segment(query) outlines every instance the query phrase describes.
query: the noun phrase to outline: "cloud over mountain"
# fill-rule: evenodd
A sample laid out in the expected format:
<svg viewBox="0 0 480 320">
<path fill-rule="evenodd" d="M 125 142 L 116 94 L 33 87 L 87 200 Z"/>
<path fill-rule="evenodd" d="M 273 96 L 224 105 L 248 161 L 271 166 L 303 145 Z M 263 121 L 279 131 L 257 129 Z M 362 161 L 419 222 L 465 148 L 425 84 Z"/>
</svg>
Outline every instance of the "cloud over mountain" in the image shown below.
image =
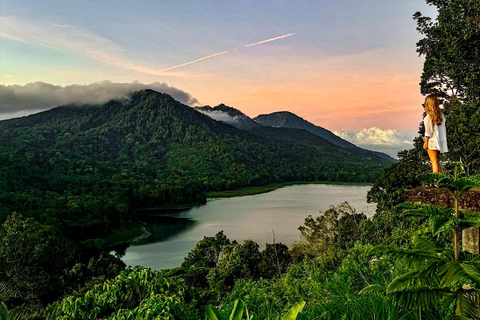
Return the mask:
<svg viewBox="0 0 480 320">
<path fill-rule="evenodd" d="M 383 130 L 377 127 L 373 127 L 352 131 L 333 131 L 336 135 L 360 147 L 372 150 L 383 152 L 395 157 L 399 151 L 412 148 L 414 135 L 408 132 L 392 129 L 387 129 Z"/>
<path fill-rule="evenodd" d="M 76 103 L 82 103 L 95 104 L 104 103 L 112 99 L 120 99 L 132 92 L 144 89 L 150 89 L 171 95 L 175 99 L 187 105 L 192 105 L 198 103 L 196 99 L 186 92 L 174 87 L 169 86 L 164 83 L 155 82 L 150 84 L 145 84 L 137 82 L 127 83 L 115 83 L 108 81 L 104 81 L 85 85 L 77 85 L 61 86 L 40 82 L 29 83 L 25 85 L 0 85 L 0 115 L 10 114 L 16 114 L 44 110 L 61 105 Z"/>
<path fill-rule="evenodd" d="M 241 116 L 232 116 L 227 113 L 223 111 L 215 110 L 212 111 L 200 109 L 197 108 L 196 110 L 203 114 L 204 114 L 216 120 L 228 123 L 237 123 L 241 120 Z"/>
</svg>

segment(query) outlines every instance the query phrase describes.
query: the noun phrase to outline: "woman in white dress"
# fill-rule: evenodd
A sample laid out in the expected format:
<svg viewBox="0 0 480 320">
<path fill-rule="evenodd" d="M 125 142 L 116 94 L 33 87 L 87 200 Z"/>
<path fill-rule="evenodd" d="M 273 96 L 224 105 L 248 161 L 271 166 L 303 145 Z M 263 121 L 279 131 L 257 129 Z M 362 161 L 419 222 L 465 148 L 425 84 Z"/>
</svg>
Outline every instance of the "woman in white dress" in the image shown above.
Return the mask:
<svg viewBox="0 0 480 320">
<path fill-rule="evenodd" d="M 439 153 L 443 153 L 448 152 L 445 124 L 445 117 L 442 110 L 439 105 L 439 101 L 434 95 L 428 95 L 425 100 L 424 106 L 427 114 L 424 119 L 425 133 L 425 140 L 423 146 L 423 148 L 427 150 L 432 167 L 432 171 L 435 173 L 442 171 L 439 165 Z"/>
</svg>

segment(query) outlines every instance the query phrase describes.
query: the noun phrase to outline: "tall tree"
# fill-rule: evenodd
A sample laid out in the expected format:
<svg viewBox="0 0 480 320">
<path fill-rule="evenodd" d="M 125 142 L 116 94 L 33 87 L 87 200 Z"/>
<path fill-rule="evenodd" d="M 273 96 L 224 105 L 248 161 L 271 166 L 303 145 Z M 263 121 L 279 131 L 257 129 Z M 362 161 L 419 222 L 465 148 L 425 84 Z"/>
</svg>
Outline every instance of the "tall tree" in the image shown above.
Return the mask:
<svg viewBox="0 0 480 320">
<path fill-rule="evenodd" d="M 467 174 L 476 173 L 480 168 L 480 133 L 478 129 L 480 125 L 480 2 L 476 0 L 426 0 L 427 4 L 437 7 L 438 14 L 435 19 L 424 16 L 419 12 L 415 13 L 413 17 L 417 23 L 417 30 L 425 37 L 417 43 L 417 52 L 425 58 L 424 66 L 420 84 L 422 94 L 434 94 L 442 99 L 445 107 L 449 151 L 444 157 L 447 161 L 447 169 L 453 168 L 452 162 L 461 160 Z M 413 187 L 420 183 L 416 176 L 428 170 L 428 159 L 422 147 L 424 129 L 421 123 L 419 131 L 419 135 L 415 140 L 414 148 L 399 154 L 400 161 L 389 168 L 384 173 L 377 181 L 369 193 L 369 199 L 376 202 L 382 207 L 390 207 L 403 201 L 402 196 L 404 188 Z"/>
</svg>

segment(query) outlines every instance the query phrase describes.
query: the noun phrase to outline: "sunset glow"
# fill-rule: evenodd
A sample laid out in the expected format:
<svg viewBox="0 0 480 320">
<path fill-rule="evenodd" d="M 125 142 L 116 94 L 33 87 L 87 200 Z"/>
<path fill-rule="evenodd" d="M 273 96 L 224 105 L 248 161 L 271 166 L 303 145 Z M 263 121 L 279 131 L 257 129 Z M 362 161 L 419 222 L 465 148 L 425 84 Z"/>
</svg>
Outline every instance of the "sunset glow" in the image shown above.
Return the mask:
<svg viewBox="0 0 480 320">
<path fill-rule="evenodd" d="M 107 80 L 116 83 L 162 83 L 190 94 L 196 105 L 215 105 L 223 103 L 238 109 L 250 116 L 282 110 L 287 110 L 330 130 L 348 131 L 376 127 L 383 130 L 392 129 L 415 133 L 422 115 L 419 84 L 423 61 L 416 53 L 415 44 L 419 39 L 412 16 L 415 11 L 430 13 L 432 9 L 417 1 L 367 1 L 360 6 L 352 0 L 329 3 L 246 2 L 241 4 L 216 3 L 206 7 L 199 1 L 187 1 L 177 5 L 151 2 L 138 7 L 128 1 L 110 2 L 83 2 L 73 5 L 50 1 L 42 5 L 26 0 L 18 1 L 4 0 L 0 13 L 0 43 L 2 55 L 0 74 L 0 83 L 6 91 L 10 85 L 23 85 L 39 81 L 58 86 L 91 84 Z M 25 109 L 11 110 L 0 106 L 0 119 L 26 113 Z"/>
</svg>

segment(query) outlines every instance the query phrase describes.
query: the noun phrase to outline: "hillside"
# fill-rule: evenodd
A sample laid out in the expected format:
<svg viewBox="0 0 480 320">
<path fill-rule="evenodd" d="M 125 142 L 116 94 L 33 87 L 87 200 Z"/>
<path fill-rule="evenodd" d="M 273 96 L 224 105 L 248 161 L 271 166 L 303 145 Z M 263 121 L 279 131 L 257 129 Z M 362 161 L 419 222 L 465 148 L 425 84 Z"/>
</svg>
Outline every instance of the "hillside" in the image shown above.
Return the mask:
<svg viewBox="0 0 480 320">
<path fill-rule="evenodd" d="M 200 203 L 205 201 L 205 192 L 287 181 L 335 181 L 372 182 L 389 162 L 370 154 L 340 148 L 320 138 L 303 131 L 271 128 L 257 128 L 247 132 L 214 120 L 176 101 L 167 95 L 147 90 L 134 93 L 125 101 L 111 101 L 102 105 L 74 105 L 64 106 L 30 116 L 0 122 L 0 219 L 15 211 L 31 216 L 61 221 L 70 237 L 85 239 L 93 235 L 106 234 L 133 221 L 132 211 L 140 208 L 170 204 Z"/>
<path fill-rule="evenodd" d="M 343 148 L 357 148 L 354 144 L 342 139 L 331 132 L 319 126 L 317 126 L 294 114 L 285 110 L 280 112 L 276 112 L 269 114 L 262 114 L 254 118 L 255 121 L 265 126 L 280 128 L 302 129 L 312 133 L 325 139 L 330 142 Z"/>
<path fill-rule="evenodd" d="M 325 140 L 336 146 L 347 149 L 356 149 L 350 154 L 362 154 L 368 157 L 375 158 L 380 158 L 394 163 L 395 159 L 384 153 L 360 148 L 349 142 L 339 137 L 330 131 L 319 126 L 317 126 L 290 112 L 276 112 L 269 114 L 260 115 L 252 119 L 237 109 L 222 104 L 213 108 L 209 106 L 199 107 L 195 107 L 196 110 L 216 120 L 232 125 L 239 129 L 251 131 L 254 134 L 256 128 L 258 132 L 263 132 L 262 127 L 294 129 L 304 130 Z M 300 143 L 301 141 L 296 141 Z"/>
<path fill-rule="evenodd" d="M 394 162 L 396 160 L 384 153 L 360 148 L 353 144 L 339 137 L 330 131 L 319 126 L 317 126 L 298 116 L 288 111 L 284 111 L 280 112 L 276 112 L 269 114 L 262 114 L 253 119 L 257 122 L 265 126 L 280 128 L 302 129 L 325 139 L 330 142 L 343 148 L 347 148 L 361 150 L 366 154 L 374 155 L 383 159 Z"/>
</svg>

